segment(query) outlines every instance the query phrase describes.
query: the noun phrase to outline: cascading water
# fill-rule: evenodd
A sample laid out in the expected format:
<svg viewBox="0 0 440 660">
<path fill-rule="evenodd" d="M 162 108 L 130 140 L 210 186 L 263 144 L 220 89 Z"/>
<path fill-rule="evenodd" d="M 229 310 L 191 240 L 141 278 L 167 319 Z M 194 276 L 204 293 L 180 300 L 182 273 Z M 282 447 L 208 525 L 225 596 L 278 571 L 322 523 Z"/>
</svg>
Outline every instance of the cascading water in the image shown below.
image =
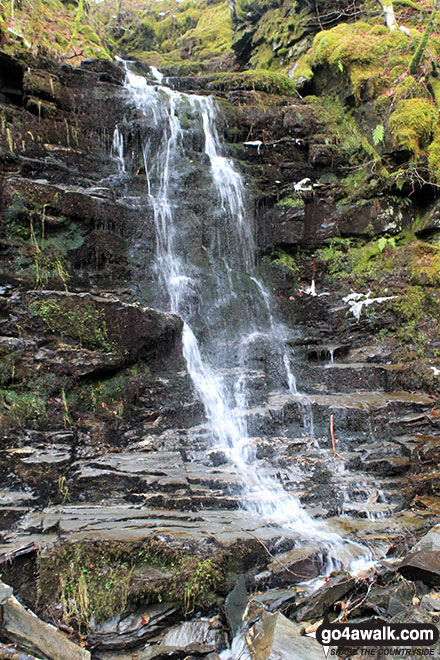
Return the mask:
<svg viewBox="0 0 440 660">
<path fill-rule="evenodd" d="M 248 427 L 246 412 L 250 406 L 247 381 L 251 365 L 264 354 L 266 371 L 275 383 L 297 397 L 300 405 L 307 409 L 307 398 L 298 394 L 286 341 L 286 328 L 277 321 L 272 311 L 271 295 L 257 276 L 254 264 L 255 247 L 251 220 L 246 211 L 244 182 L 232 161 L 223 155 L 216 127 L 216 109 L 212 98 L 177 92 L 162 84 L 161 73 L 153 71 L 154 83 L 132 73 L 126 63 L 126 86 L 143 118 L 154 128 L 146 138 L 142 147 L 149 198 L 154 212 L 156 248 L 153 270 L 157 284 L 153 302 L 158 307 L 179 315 L 184 321 L 183 352 L 192 381 L 203 404 L 210 427 L 211 442 L 223 450 L 236 467 L 244 486 L 245 507 L 259 513 L 267 520 L 295 531 L 300 539 L 312 539 L 341 555 L 342 539 L 320 522 L 314 521 L 304 510 L 295 496 L 287 492 L 258 459 Z M 196 188 L 199 177 L 205 185 L 199 189 L 199 197 L 191 200 L 191 212 L 184 214 L 185 181 L 190 180 Z M 115 136 L 114 151 L 119 160 L 124 157 L 120 150 L 124 139 Z M 200 216 L 206 215 L 205 195 L 212 196 L 208 219 L 200 222 Z M 310 415 L 309 432 L 314 432 Z"/>
</svg>

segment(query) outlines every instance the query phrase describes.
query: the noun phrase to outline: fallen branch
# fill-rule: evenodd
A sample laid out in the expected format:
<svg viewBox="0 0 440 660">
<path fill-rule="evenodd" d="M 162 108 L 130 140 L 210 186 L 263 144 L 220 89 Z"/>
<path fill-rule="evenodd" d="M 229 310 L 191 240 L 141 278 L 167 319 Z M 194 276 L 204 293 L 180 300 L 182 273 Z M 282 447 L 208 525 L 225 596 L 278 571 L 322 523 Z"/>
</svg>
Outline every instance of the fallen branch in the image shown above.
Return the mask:
<svg viewBox="0 0 440 660">
<path fill-rule="evenodd" d="M 368 587 L 367 591 L 364 597 L 359 598 L 352 603 L 350 603 L 350 597 L 345 608 L 341 615 L 335 620 L 344 622 L 351 613 L 366 601 L 373 585 L 375 584 L 375 582 L 371 582 Z M 350 604 L 352 606 L 349 608 Z"/>
<path fill-rule="evenodd" d="M 74 58 L 82 56 L 84 53 L 84 51 L 83 50 L 78 53 L 76 53 L 70 56 L 65 56 L 61 59 L 66 60 L 74 59 Z"/>
</svg>

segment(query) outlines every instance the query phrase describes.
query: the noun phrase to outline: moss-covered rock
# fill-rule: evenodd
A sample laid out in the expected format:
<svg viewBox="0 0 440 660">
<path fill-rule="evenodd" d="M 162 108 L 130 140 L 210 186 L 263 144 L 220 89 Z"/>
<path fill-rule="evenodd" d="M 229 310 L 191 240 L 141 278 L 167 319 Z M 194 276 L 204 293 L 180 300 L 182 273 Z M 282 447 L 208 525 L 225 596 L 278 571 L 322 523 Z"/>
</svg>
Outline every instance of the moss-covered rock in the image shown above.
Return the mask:
<svg viewBox="0 0 440 660">
<path fill-rule="evenodd" d="M 417 157 L 421 151 L 429 145 L 439 124 L 439 115 L 438 110 L 432 102 L 426 99 L 414 98 L 399 101 L 396 106 L 390 117 L 388 125 L 396 145 L 401 148 L 409 151 Z"/>
<path fill-rule="evenodd" d="M 145 356 L 152 351 L 157 351 L 162 343 L 170 348 L 178 342 L 183 323 L 177 316 L 107 298 L 102 298 L 88 294 L 79 294 L 57 291 L 42 291 L 29 294 L 29 310 L 32 316 L 42 322 L 51 333 L 62 338 L 72 338 L 82 346 L 107 352 L 114 351 L 121 353 L 131 362 Z"/>
<path fill-rule="evenodd" d="M 210 551 L 184 548 L 177 543 L 168 543 L 161 539 L 153 537 L 145 541 L 136 543 L 106 542 L 87 542 L 67 543 L 44 553 L 39 560 L 39 575 L 38 579 L 40 608 L 67 623 L 78 625 L 84 631 L 89 630 L 92 615 L 95 622 L 101 622 L 114 616 L 149 604 L 168 601 L 175 604 L 187 615 L 196 608 L 207 611 L 220 601 L 220 594 L 224 597 L 236 576 L 248 567 L 250 559 L 256 557 L 255 544 L 252 540 L 246 545 L 238 543 L 228 548 L 215 548 Z"/>
</svg>

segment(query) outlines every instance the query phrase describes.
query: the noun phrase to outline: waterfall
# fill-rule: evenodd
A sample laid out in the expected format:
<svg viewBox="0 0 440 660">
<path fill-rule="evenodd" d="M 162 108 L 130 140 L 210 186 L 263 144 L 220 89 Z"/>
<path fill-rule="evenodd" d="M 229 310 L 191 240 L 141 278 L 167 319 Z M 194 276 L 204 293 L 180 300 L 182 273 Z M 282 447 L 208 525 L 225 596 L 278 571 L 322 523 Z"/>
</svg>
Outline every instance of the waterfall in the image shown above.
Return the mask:
<svg viewBox="0 0 440 660">
<path fill-rule="evenodd" d="M 247 414 L 251 406 L 247 382 L 250 369 L 263 352 L 266 357 L 266 366 L 275 388 L 283 387 L 308 413 L 308 432 L 313 433 L 310 401 L 303 395 L 298 395 L 287 342 L 287 329 L 276 319 L 273 309 L 272 295 L 258 277 L 254 263 L 255 253 L 252 219 L 246 210 L 246 192 L 244 183 L 232 160 L 224 156 L 216 125 L 218 112 L 212 98 L 175 91 L 163 84 L 160 72 L 152 71 L 154 82 L 133 73 L 126 63 L 126 86 L 141 117 L 153 128 L 145 137 L 142 147 L 149 199 L 153 210 L 156 244 L 152 273 L 155 280 L 152 297 L 157 307 L 179 315 L 183 320 L 183 352 L 194 387 L 203 404 L 210 431 L 210 442 L 224 451 L 240 475 L 243 485 L 243 506 L 261 515 L 270 524 L 278 524 L 295 531 L 300 539 L 312 539 L 340 554 L 343 540 L 323 523 L 312 519 L 292 493 L 285 491 L 280 480 L 273 476 L 258 458 L 248 427 Z M 124 141 L 115 137 L 115 151 L 119 158 Z M 191 192 L 184 184 L 187 180 L 193 181 Z"/>
</svg>

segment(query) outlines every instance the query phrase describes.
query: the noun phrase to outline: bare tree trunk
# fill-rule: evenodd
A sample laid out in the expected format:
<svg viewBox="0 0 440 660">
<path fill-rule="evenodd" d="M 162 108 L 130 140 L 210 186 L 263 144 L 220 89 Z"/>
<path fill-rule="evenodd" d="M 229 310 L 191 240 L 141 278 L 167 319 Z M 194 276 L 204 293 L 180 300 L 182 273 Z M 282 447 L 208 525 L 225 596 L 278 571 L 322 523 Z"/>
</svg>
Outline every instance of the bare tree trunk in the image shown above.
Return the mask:
<svg viewBox="0 0 440 660">
<path fill-rule="evenodd" d="M 388 28 L 392 31 L 397 29 L 409 35 L 409 29 L 403 26 L 399 26 L 396 20 L 394 10 L 393 4 L 392 0 L 379 0 L 383 10 L 386 24 Z"/>
</svg>

